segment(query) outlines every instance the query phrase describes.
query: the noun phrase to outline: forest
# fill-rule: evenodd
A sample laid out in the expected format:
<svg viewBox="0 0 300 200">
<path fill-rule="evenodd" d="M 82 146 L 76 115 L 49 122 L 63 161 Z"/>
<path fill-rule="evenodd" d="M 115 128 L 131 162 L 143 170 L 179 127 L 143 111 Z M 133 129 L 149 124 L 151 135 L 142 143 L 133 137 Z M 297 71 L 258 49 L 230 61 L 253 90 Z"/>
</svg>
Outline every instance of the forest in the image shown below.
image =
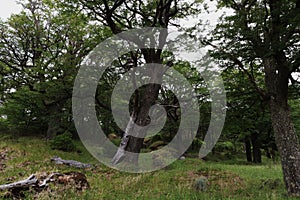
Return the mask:
<svg viewBox="0 0 300 200">
<path fill-rule="evenodd" d="M 300 0 L 151 0 L 25 0 L 18 3 L 22 6 L 22 11 L 0 21 L 0 199 L 298 199 L 300 195 Z"/>
</svg>

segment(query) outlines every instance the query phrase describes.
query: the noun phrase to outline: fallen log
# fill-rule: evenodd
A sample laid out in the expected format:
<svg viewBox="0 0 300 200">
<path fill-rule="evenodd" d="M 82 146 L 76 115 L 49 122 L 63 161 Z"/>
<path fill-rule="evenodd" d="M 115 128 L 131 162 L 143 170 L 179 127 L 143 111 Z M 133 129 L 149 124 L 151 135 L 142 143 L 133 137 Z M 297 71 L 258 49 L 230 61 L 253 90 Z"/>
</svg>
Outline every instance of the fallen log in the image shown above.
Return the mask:
<svg viewBox="0 0 300 200">
<path fill-rule="evenodd" d="M 55 180 L 56 179 L 52 179 L 56 176 L 63 176 L 63 174 L 59 173 L 54 173 L 50 174 L 47 178 L 45 178 L 39 186 L 41 188 L 47 187 L 49 182 L 54 182 Z"/>
<path fill-rule="evenodd" d="M 27 179 L 12 183 L 8 184 L 0 185 L 0 190 L 4 190 L 16 188 L 25 188 L 34 187 L 32 186 L 36 187 L 38 183 L 38 180 L 34 174 L 33 174 L 27 178 Z"/>
<path fill-rule="evenodd" d="M 89 184 L 85 175 L 79 172 L 68 172 L 63 174 L 54 172 L 56 173 L 52 173 L 46 177 L 42 178 L 37 178 L 35 174 L 30 175 L 27 179 L 12 183 L 8 184 L 0 185 L 0 190 L 8 190 L 7 196 L 10 197 L 14 197 L 18 198 L 24 196 L 22 191 L 30 190 L 30 188 L 32 188 L 34 192 L 38 193 L 42 191 L 46 188 L 47 188 L 49 183 L 51 182 L 55 184 L 58 184 L 69 185 L 80 191 L 90 188 Z"/>
<path fill-rule="evenodd" d="M 62 159 L 59 157 L 56 156 L 52 158 L 51 161 L 54 161 L 55 164 L 64 164 L 70 166 L 72 166 L 78 168 L 88 168 L 93 166 L 91 164 L 87 164 L 83 163 L 73 160 L 66 160 Z"/>
</svg>

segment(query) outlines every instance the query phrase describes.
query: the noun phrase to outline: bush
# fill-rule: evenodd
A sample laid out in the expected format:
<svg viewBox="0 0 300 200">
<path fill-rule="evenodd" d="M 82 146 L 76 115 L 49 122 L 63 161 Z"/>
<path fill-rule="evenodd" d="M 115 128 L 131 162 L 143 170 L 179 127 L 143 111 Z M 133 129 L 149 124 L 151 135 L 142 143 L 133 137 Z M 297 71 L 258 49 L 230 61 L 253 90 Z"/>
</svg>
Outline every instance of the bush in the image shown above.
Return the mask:
<svg viewBox="0 0 300 200">
<path fill-rule="evenodd" d="M 52 140 L 51 139 L 50 145 L 52 149 L 55 149 L 69 152 L 71 151 L 75 151 L 76 149 L 76 147 L 72 139 L 72 134 L 70 132 L 66 131 L 64 134 L 58 135 Z"/>
<path fill-rule="evenodd" d="M 220 152 L 229 152 L 227 151 L 232 152 L 234 151 L 234 144 L 232 142 L 228 141 L 223 141 L 225 142 L 219 142 L 215 145 L 214 149 L 215 147 L 215 151 Z"/>
</svg>

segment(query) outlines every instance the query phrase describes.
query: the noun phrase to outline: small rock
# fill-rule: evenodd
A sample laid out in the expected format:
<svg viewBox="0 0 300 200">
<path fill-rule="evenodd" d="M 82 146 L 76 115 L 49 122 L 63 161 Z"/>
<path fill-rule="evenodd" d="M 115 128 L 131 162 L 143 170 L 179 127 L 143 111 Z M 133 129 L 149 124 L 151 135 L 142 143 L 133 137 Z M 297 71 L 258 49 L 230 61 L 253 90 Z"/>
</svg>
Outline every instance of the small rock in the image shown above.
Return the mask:
<svg viewBox="0 0 300 200">
<path fill-rule="evenodd" d="M 181 160 L 185 160 L 187 158 L 184 156 L 182 156 L 178 159 Z"/>
</svg>

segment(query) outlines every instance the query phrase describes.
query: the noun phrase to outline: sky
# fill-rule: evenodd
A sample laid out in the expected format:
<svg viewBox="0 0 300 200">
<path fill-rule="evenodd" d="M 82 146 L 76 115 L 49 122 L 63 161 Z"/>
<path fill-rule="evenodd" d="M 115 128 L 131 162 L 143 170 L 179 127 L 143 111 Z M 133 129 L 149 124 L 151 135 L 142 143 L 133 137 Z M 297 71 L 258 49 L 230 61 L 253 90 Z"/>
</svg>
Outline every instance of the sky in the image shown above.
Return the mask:
<svg viewBox="0 0 300 200">
<path fill-rule="evenodd" d="M 4 19 L 8 18 L 11 14 L 20 12 L 21 8 L 21 6 L 16 3 L 16 0 L 0 0 L 1 4 L 0 2 L 0 18 Z"/>
<path fill-rule="evenodd" d="M 0 5 L 0 18 L 5 19 L 7 19 L 11 14 L 15 14 L 20 12 L 21 10 L 21 6 L 15 2 L 19 0 L 0 0 L 1 4 Z M 205 18 L 212 22 L 210 23 L 216 24 L 217 22 L 218 17 L 221 15 L 221 12 L 218 12 L 218 13 L 204 14 L 204 18 Z M 214 3 L 208 0 L 205 1 L 211 6 L 214 7 Z"/>
</svg>

